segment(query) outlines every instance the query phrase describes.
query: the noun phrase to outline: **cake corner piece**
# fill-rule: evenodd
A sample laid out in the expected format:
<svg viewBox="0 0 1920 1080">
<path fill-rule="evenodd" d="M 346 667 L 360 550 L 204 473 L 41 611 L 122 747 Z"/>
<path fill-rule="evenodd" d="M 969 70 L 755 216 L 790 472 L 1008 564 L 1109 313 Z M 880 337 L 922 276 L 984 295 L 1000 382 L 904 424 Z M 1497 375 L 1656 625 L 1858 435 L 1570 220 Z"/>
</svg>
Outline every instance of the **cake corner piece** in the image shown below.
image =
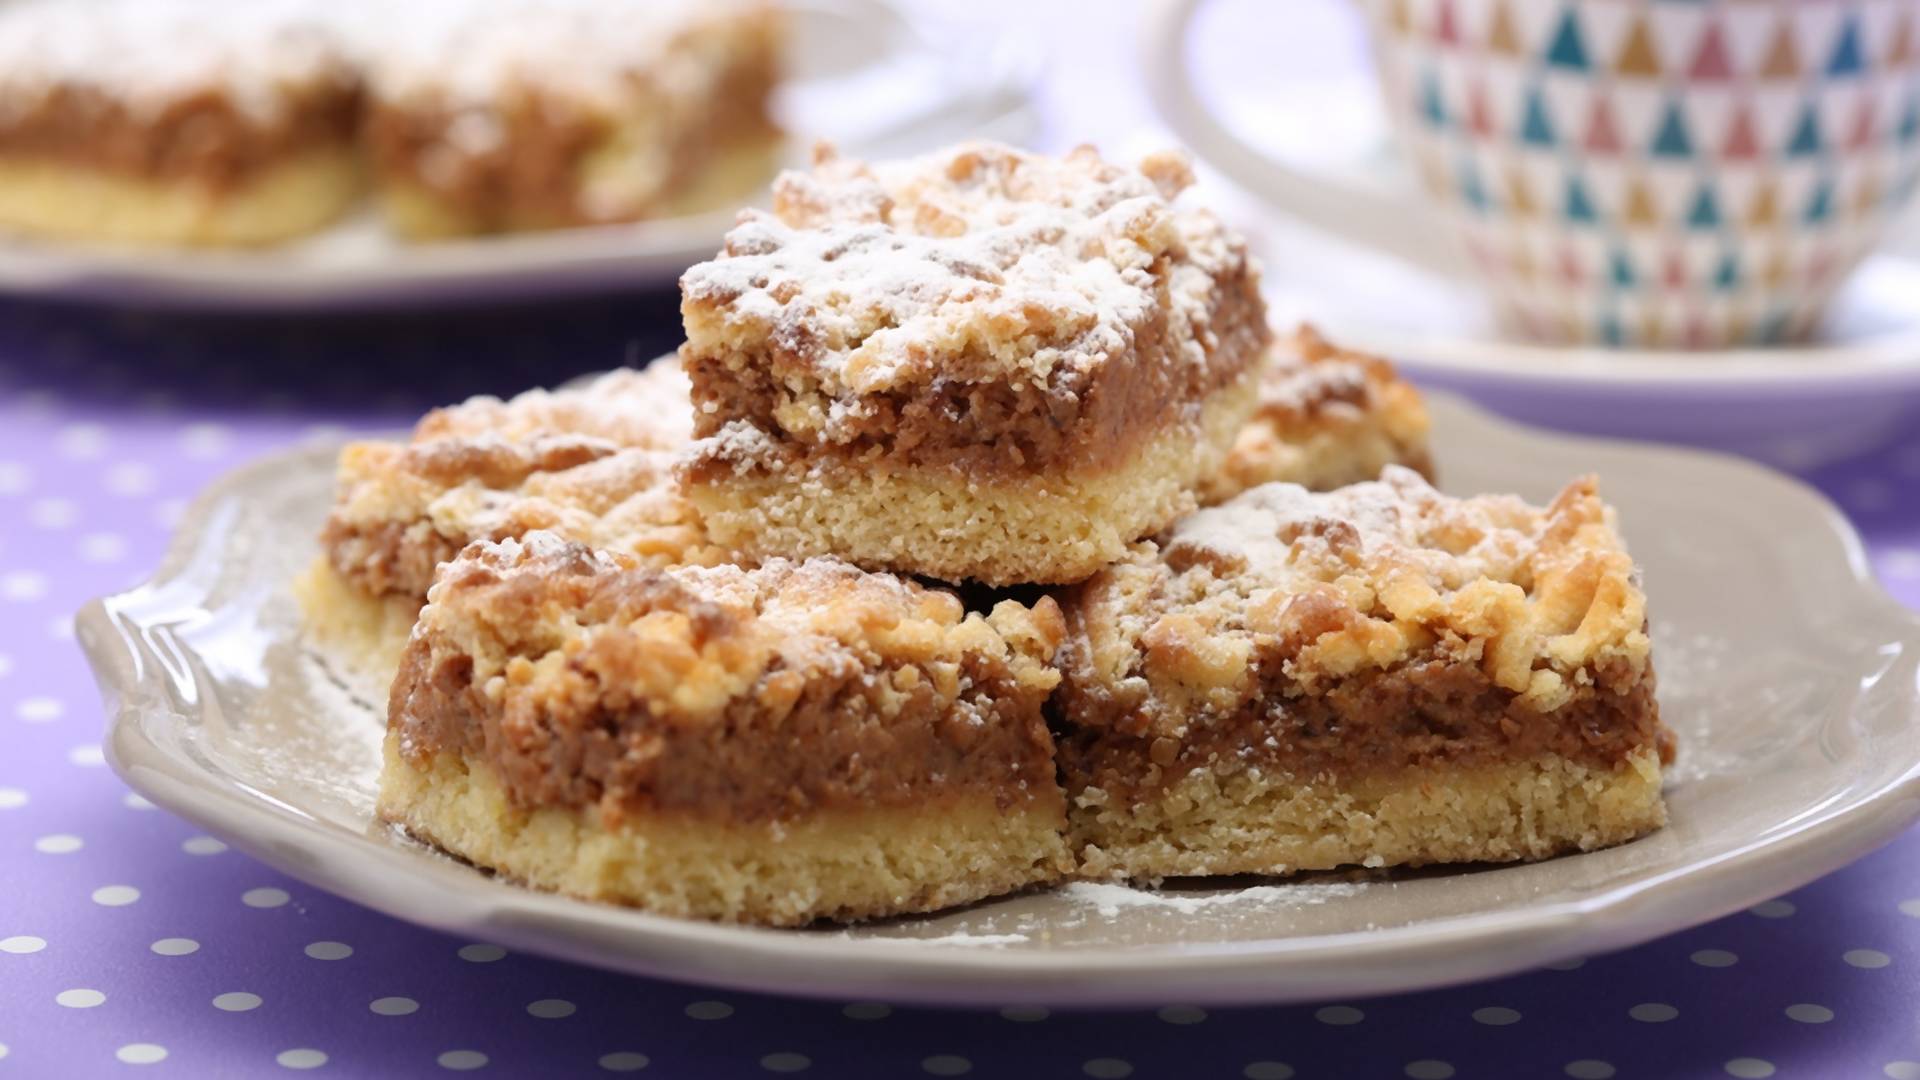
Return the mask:
<svg viewBox="0 0 1920 1080">
<path fill-rule="evenodd" d="M 1064 843 L 1064 809 L 1041 705 L 1059 679 L 1049 661 L 1065 625 L 1051 600 L 967 614 L 953 595 L 828 559 L 739 567 L 653 569 L 539 532 L 522 541 L 475 544 L 447 567 L 434 587 L 394 684 L 378 809 L 382 818 L 447 851 L 536 887 L 677 916 L 778 925 L 857 920 L 940 909 L 1059 879 L 1073 865 Z"/>
<path fill-rule="evenodd" d="M 1663 826 L 1662 767 L 1672 756 L 1672 734 L 1660 723 L 1643 598 L 1634 567 L 1591 480 L 1575 481 L 1544 509 L 1509 496 L 1444 497 L 1409 469 L 1390 466 L 1380 480 L 1317 495 L 1287 484 L 1264 485 L 1181 521 L 1160 546 L 1150 542 L 1067 597 L 1059 754 L 1070 801 L 1072 842 L 1088 876 L 1126 879 L 1534 859 L 1621 843 Z"/>
<path fill-rule="evenodd" d="M 1253 402 L 1269 336 L 1255 268 L 1241 240 L 1209 214 L 1172 201 L 1190 179 L 1177 155 L 1156 156 L 1137 169 L 1109 164 L 1087 147 L 1053 158 L 977 141 L 902 162 L 869 164 L 825 154 L 810 171 L 783 174 L 770 211 L 746 210 L 719 255 L 682 276 L 687 343 L 682 350 L 696 404 L 697 443 L 682 470 L 689 495 L 721 542 L 759 557 L 837 553 L 858 564 L 955 581 L 1061 583 L 1081 580 L 1194 505 L 1194 487 L 1219 465 Z"/>
</svg>

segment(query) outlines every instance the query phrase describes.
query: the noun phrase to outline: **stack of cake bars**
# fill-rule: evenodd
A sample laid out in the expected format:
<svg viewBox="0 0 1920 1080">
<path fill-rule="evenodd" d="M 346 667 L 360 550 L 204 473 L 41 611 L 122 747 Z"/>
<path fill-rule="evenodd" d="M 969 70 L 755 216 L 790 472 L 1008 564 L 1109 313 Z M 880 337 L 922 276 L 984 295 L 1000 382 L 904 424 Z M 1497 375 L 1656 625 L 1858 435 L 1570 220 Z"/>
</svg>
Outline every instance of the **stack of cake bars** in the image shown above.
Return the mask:
<svg viewBox="0 0 1920 1080">
<path fill-rule="evenodd" d="M 1344 353 L 1307 330 L 1275 339 L 1242 238 L 1179 198 L 1190 174 L 1171 154 L 1120 168 L 1085 148 L 1057 158 L 976 142 L 910 161 L 870 165 L 822 153 L 811 170 L 781 177 L 771 211 L 745 211 L 718 256 L 682 277 L 686 343 L 677 358 L 571 390 L 473 401 L 428 415 L 408 441 L 347 448 L 321 560 L 300 584 L 315 635 L 393 673 L 379 813 L 417 838 L 532 886 L 679 915 L 782 925 L 916 913 L 1080 876 L 1128 880 L 1544 857 L 1626 841 L 1662 825 L 1661 772 L 1671 739 L 1659 721 L 1638 575 L 1590 478 L 1575 480 L 1544 509 L 1503 494 L 1453 499 L 1428 485 L 1424 405 L 1385 361 Z"/>
</svg>

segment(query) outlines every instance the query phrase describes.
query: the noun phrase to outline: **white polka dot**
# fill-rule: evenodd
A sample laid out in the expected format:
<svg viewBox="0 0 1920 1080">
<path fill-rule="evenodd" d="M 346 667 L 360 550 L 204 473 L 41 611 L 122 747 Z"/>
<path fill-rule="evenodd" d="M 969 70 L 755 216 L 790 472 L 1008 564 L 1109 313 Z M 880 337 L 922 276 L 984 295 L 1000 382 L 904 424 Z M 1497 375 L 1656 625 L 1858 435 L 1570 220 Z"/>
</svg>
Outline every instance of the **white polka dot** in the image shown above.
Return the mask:
<svg viewBox="0 0 1920 1080">
<path fill-rule="evenodd" d="M 6 677 L 12 673 L 14 667 L 14 663 L 12 657 L 4 653 L 0 653 L 0 678 Z"/>
<path fill-rule="evenodd" d="M 182 842 L 181 849 L 188 854 L 198 856 L 207 856 L 219 854 L 229 849 L 225 843 L 213 837 L 202 835 L 191 837 Z"/>
<path fill-rule="evenodd" d="M 1920 918 L 1920 897 L 1902 900 L 1896 907 L 1903 914 L 1915 918 Z"/>
<path fill-rule="evenodd" d="M 922 1060 L 921 1067 L 922 1071 L 932 1076 L 950 1077 L 968 1074 L 972 1069 L 972 1064 L 968 1059 L 955 1055 L 933 1055 Z"/>
<path fill-rule="evenodd" d="M 456 951 L 460 959 L 475 963 L 488 963 L 498 961 L 506 955 L 506 950 L 497 944 L 475 943 L 463 946 Z"/>
<path fill-rule="evenodd" d="M 1518 1022 L 1522 1015 L 1514 1009 L 1497 1006 L 1489 1006 L 1474 1010 L 1471 1017 L 1478 1023 L 1491 1026 L 1507 1026 Z"/>
<path fill-rule="evenodd" d="M 1779 919 L 1791 916 L 1798 910 L 1790 901 L 1775 899 L 1758 904 L 1748 909 L 1749 913 L 1758 917 L 1770 919 Z"/>
<path fill-rule="evenodd" d="M 1408 1063 L 1403 1070 L 1404 1075 L 1413 1080 L 1448 1080 L 1455 1075 L 1454 1067 L 1447 1062 L 1430 1059 L 1424 1059 Z"/>
<path fill-rule="evenodd" d="M 100 425 L 93 423 L 77 423 L 62 428 L 56 437 L 55 445 L 57 452 L 63 456 L 78 460 L 96 459 L 103 455 L 107 447 L 108 441 L 106 430 Z"/>
<path fill-rule="evenodd" d="M 150 947 L 151 951 L 161 956 L 181 956 L 191 954 L 199 950 L 200 946 L 197 941 L 187 938 L 166 938 L 155 941 Z"/>
<path fill-rule="evenodd" d="M 127 555 L 127 544 L 125 539 L 114 533 L 93 533 L 82 537 L 79 548 L 79 555 L 84 561 L 96 563 L 108 563 L 120 561 Z"/>
<path fill-rule="evenodd" d="M 115 1057 L 123 1063 L 134 1065 L 154 1064 L 166 1059 L 168 1051 L 161 1045 L 148 1043 L 133 1043 L 122 1046 L 116 1052 Z"/>
<path fill-rule="evenodd" d="M 42 938 L 30 935 L 18 935 L 0 939 L 0 952 L 17 955 L 22 955 L 36 953 L 46 948 L 47 942 Z"/>
<path fill-rule="evenodd" d="M 54 996 L 56 1003 L 66 1008 L 83 1009 L 97 1007 L 108 999 L 103 992 L 94 989 L 82 988 L 63 990 Z"/>
<path fill-rule="evenodd" d="M 1868 479 L 1855 482 L 1847 489 L 1847 499 L 1851 506 L 1857 510 L 1874 511 L 1884 509 L 1892 503 L 1892 492 L 1885 483 L 1877 480 Z"/>
<path fill-rule="evenodd" d="M 471 1050 L 451 1050 L 439 1054 L 436 1060 L 441 1067 L 452 1070 L 463 1071 L 478 1069 L 486 1065 L 489 1059 L 484 1053 Z"/>
<path fill-rule="evenodd" d="M 529 1004 L 525 1010 L 532 1016 L 543 1019 L 559 1019 L 573 1015 L 578 1009 L 573 1003 L 562 999 L 540 999 Z"/>
<path fill-rule="evenodd" d="M 155 809 L 155 805 L 150 801 L 137 793 L 130 792 L 122 797 L 122 804 L 129 809 L 139 811 L 149 811 Z"/>
<path fill-rule="evenodd" d="M 290 899 L 289 894 L 282 889 L 270 887 L 262 887 L 248 890 L 241 895 L 241 902 L 247 906 L 258 909 L 268 909 L 280 907 L 288 903 Z"/>
<path fill-rule="evenodd" d="M 1608 1062 L 1592 1059 L 1580 1059 L 1568 1063 L 1563 1070 L 1566 1076 L 1579 1080 L 1608 1080 L 1615 1076 L 1616 1069 Z"/>
<path fill-rule="evenodd" d="M 184 498 L 167 498 L 154 504 L 153 512 L 156 522 L 166 529 L 176 528 L 184 518 L 188 503 Z"/>
<path fill-rule="evenodd" d="M 75 640 L 74 621 L 72 615 L 57 615 L 49 620 L 47 624 L 47 632 L 49 637 L 56 641 L 69 642 Z"/>
<path fill-rule="evenodd" d="M 1272 1061 L 1257 1061 L 1248 1064 L 1242 1071 L 1242 1076 L 1247 1080 L 1291 1080 L 1296 1075 L 1292 1067 L 1284 1063 Z"/>
<path fill-rule="evenodd" d="M 97 744 L 84 744 L 71 749 L 68 754 L 68 759 L 71 764 L 81 767 L 98 767 L 105 764 L 105 758 L 101 746 Z"/>
<path fill-rule="evenodd" d="M 420 1007 L 418 1002 L 411 998 L 400 996 L 378 998 L 369 1004 L 370 1011 L 382 1016 L 405 1016 L 417 1012 Z"/>
<path fill-rule="evenodd" d="M 217 457 L 226 451 L 230 442 L 230 435 L 221 425 L 209 423 L 196 423 L 187 426 L 181 437 L 182 450 L 188 457 L 203 458 Z"/>
<path fill-rule="evenodd" d="M 877 1003 L 851 1003 L 842 1008 L 842 1015 L 850 1019 L 866 1021 L 882 1019 L 890 1015 L 892 1010 L 888 1005 Z"/>
<path fill-rule="evenodd" d="M 1880 567 L 1887 577 L 1906 580 L 1920 579 L 1920 550 L 1892 549 L 1882 553 L 1880 559 Z"/>
<path fill-rule="evenodd" d="M 15 706 L 15 716 L 24 721 L 38 723 L 51 721 L 60 718 L 64 712 L 64 706 L 58 699 L 42 696 L 25 698 Z"/>
<path fill-rule="evenodd" d="M 14 571 L 0 576 L 0 595 L 9 600 L 23 602 L 36 600 L 44 596 L 48 590 L 48 582 L 45 576 L 33 571 Z"/>
<path fill-rule="evenodd" d="M 4 1060 L 8 1056 L 10 1051 L 6 1044 L 0 1042 L 0 1060 Z"/>
<path fill-rule="evenodd" d="M 1642 1003 L 1634 1006 L 1627 1012 L 1633 1020 L 1649 1023 L 1659 1023 L 1672 1020 L 1679 1015 L 1679 1011 L 1673 1005 L 1662 1003 Z"/>
<path fill-rule="evenodd" d="M 228 1012 L 244 1012 L 257 1008 L 262 1004 L 262 1000 L 258 995 L 248 992 L 226 992 L 218 995 L 211 999 L 212 1005 L 217 1009 Z"/>
<path fill-rule="evenodd" d="M 60 855 L 76 852 L 84 848 L 84 842 L 80 837 L 69 834 L 51 834 L 37 839 L 34 844 L 35 850 L 43 854 Z"/>
<path fill-rule="evenodd" d="M 1723 1067 L 1726 1073 L 1742 1080 L 1761 1080 L 1774 1074 L 1775 1068 L 1770 1062 L 1755 1058 L 1736 1058 L 1726 1062 Z"/>
<path fill-rule="evenodd" d="M 107 471 L 104 483 L 106 490 L 119 496 L 137 496 L 149 493 L 154 485 L 154 471 L 147 463 L 130 461 L 117 463 Z"/>
<path fill-rule="evenodd" d="M 734 1013 L 733 1007 L 727 1003 L 716 1001 L 698 1001 L 687 1005 L 683 1011 L 690 1018 L 700 1020 L 717 1020 L 729 1017 Z"/>
<path fill-rule="evenodd" d="M 1101 1080 L 1120 1080 L 1133 1074 L 1133 1067 L 1126 1061 L 1114 1058 L 1094 1058 L 1083 1063 L 1082 1071 L 1086 1076 Z"/>
<path fill-rule="evenodd" d="M 1844 954 L 1842 958 L 1848 965 L 1863 969 L 1874 969 L 1886 967 L 1891 961 L 1887 954 L 1876 950 L 1862 948 L 1850 950 Z"/>
<path fill-rule="evenodd" d="M 1189 1006 L 1169 1006 L 1158 1010 L 1157 1015 L 1159 1019 L 1167 1023 L 1179 1025 L 1191 1025 L 1207 1020 L 1207 1013 L 1201 1008 Z"/>
<path fill-rule="evenodd" d="M 793 1052 L 775 1052 L 763 1056 L 759 1062 L 762 1068 L 768 1071 L 779 1073 L 793 1073 L 803 1071 L 810 1067 L 811 1063 L 810 1059 L 804 1055 Z"/>
<path fill-rule="evenodd" d="M 137 901 L 141 894 L 137 888 L 126 885 L 110 885 L 98 888 L 92 892 L 91 897 L 94 903 L 104 906 L 113 907 L 126 906 Z"/>
<path fill-rule="evenodd" d="M 27 519 L 32 526 L 45 530 L 59 530 L 71 527 L 78 518 L 78 507 L 72 500 L 59 497 L 47 497 L 35 500 L 28 506 Z"/>
<path fill-rule="evenodd" d="M 1716 949 L 1698 950 L 1691 954 L 1690 958 L 1693 963 L 1702 967 L 1715 968 L 1725 968 L 1735 965 L 1738 961 L 1737 955 L 1729 951 Z"/>
<path fill-rule="evenodd" d="M 631 1072 L 638 1071 L 646 1067 L 650 1060 L 645 1054 L 623 1051 L 606 1054 L 598 1059 L 599 1066 L 604 1070 L 615 1072 Z"/>
<path fill-rule="evenodd" d="M 1358 1024 L 1364 1019 L 1363 1010 L 1349 1006 L 1327 1006 L 1319 1009 L 1314 1013 L 1316 1020 L 1324 1024 L 1343 1026 Z"/>
<path fill-rule="evenodd" d="M 20 789 L 8 787 L 0 787 L 0 809 L 14 809 L 27 804 L 29 800 L 28 794 Z"/>
<path fill-rule="evenodd" d="M 1817 1004 L 1799 1003 L 1786 1007 L 1785 1015 L 1798 1022 L 1812 1024 L 1821 1024 L 1831 1021 L 1835 1015 L 1831 1009 Z"/>
<path fill-rule="evenodd" d="M 317 1049 L 305 1048 L 283 1050 L 275 1056 L 275 1062 L 283 1067 L 293 1069 L 312 1069 L 325 1065 L 329 1059 L 327 1054 Z"/>
<path fill-rule="evenodd" d="M 1026 1023 L 1038 1022 L 1047 1019 L 1050 1015 L 1049 1009 L 1038 1006 L 1011 1006 L 1000 1009 L 1000 1014 L 1003 1018 L 1013 1022 Z"/>
<path fill-rule="evenodd" d="M 1920 1080 L 1920 1062 L 1905 1060 L 1898 1060 L 1886 1064 L 1882 1071 L 1889 1080 Z"/>
<path fill-rule="evenodd" d="M 330 961 L 344 959 L 351 956 L 353 952 L 352 947 L 343 943 L 332 941 L 318 941 L 309 944 L 304 948 L 305 955 L 313 959 Z"/>
<path fill-rule="evenodd" d="M 0 496 L 12 496 L 21 494 L 31 486 L 32 475 L 27 466 L 18 461 L 0 461 Z"/>
</svg>

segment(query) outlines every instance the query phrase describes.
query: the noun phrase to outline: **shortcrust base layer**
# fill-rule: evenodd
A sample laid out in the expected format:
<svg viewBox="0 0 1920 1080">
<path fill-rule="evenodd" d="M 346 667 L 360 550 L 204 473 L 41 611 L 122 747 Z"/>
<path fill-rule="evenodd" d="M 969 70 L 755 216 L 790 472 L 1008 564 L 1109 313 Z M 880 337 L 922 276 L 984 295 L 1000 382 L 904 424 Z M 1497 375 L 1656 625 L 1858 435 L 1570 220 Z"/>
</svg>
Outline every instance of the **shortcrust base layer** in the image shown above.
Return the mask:
<svg viewBox="0 0 1920 1080">
<path fill-rule="evenodd" d="M 603 824 L 596 809 L 514 808 L 488 766 L 466 754 L 437 754 L 423 770 L 399 754 L 395 735 L 387 736 L 378 815 L 427 843 L 535 887 L 587 899 L 630 905 L 666 915 L 781 926 L 801 925 L 820 919 L 851 921 L 941 909 L 1060 879 L 1073 863 L 1062 840 L 1058 804 L 1000 807 L 987 795 L 941 797 L 914 807 L 825 809 L 788 822 L 729 823 L 680 818 L 653 820 L 635 814 L 613 829 Z"/>
<path fill-rule="evenodd" d="M 1198 431 L 1184 424 L 1149 438 L 1126 464 L 1094 474 L 968 478 L 944 471 L 900 472 L 832 459 L 740 474 L 710 465 L 715 474 L 687 486 L 716 543 L 761 557 L 835 554 L 862 567 L 993 585 L 1024 583 L 1054 584 L 1081 581 L 1124 555 L 1132 542 L 1161 528 L 1192 507 L 1194 480 L 1215 470 L 1254 402 L 1254 375 L 1219 393 L 1204 407 Z"/>
<path fill-rule="evenodd" d="M 544 208 L 491 206 L 480 212 L 399 175 L 378 178 L 381 215 L 394 233 L 411 241 L 427 241 L 501 233 L 538 231 L 583 225 L 581 203 L 591 201 L 586 193 L 601 189 L 620 192 L 636 181 L 623 182 L 618 173 L 632 167 L 626 159 L 633 157 L 630 146 L 625 154 L 608 152 L 584 162 L 578 189 L 556 193 L 556 202 Z M 673 191 L 664 191 L 629 210 L 606 216 L 605 222 L 666 218 L 716 211 L 750 201 L 775 173 L 785 143 L 775 134 L 716 152 L 712 161 L 677 183 Z M 626 145 L 616 138 L 610 145 L 616 149 Z"/>
<path fill-rule="evenodd" d="M 0 229 L 59 239 L 136 246 L 246 247 L 273 244 L 310 234 L 332 223 L 350 208 L 364 188 L 357 153 L 350 146 L 314 150 L 266 168 L 249 180 L 229 190 L 214 190 L 192 180 L 149 180 L 59 162 L 0 158 Z"/>
<path fill-rule="evenodd" d="M 1611 769 L 1578 763 L 1557 755 L 1463 769 L 1429 768 L 1347 782 L 1298 778 L 1252 767 L 1226 776 L 1199 769 L 1137 806 L 1114 805 L 1100 788 L 1073 793 L 1070 834 L 1086 877 L 1144 880 L 1191 875 L 1281 874 L 1354 865 L 1370 867 L 1533 860 L 1620 844 L 1665 825 L 1659 757 L 1646 747 Z"/>
<path fill-rule="evenodd" d="M 372 596 L 353 588 L 322 556 L 293 582 L 292 592 L 300 607 L 306 639 L 330 658 L 344 662 L 357 675 L 380 685 L 382 694 L 392 682 L 421 606 L 417 598 L 402 595 Z"/>
</svg>

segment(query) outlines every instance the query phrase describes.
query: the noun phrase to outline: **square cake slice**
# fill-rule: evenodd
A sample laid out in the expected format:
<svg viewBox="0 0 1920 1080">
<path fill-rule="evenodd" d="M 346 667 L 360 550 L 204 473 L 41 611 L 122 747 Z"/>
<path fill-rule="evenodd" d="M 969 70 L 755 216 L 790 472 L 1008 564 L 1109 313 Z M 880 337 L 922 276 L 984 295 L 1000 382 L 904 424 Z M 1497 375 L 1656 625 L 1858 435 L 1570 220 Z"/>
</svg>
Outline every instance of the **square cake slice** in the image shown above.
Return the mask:
<svg viewBox="0 0 1920 1080">
<path fill-rule="evenodd" d="M 989 143 L 971 143 L 913 160 L 872 166 L 823 154 L 810 173 L 785 173 L 776 185 L 772 212 L 745 211 L 720 255 L 683 275 L 684 360 L 693 389 L 697 443 L 682 475 L 717 541 L 756 556 L 840 555 L 863 567 L 992 584 L 1078 582 L 1194 505 L 1194 487 L 1217 469 L 1252 405 L 1270 333 L 1245 243 L 1208 213 L 1173 204 L 1191 178 L 1182 158 L 1158 155 L 1134 170 L 1106 163 L 1089 147 L 1055 159 Z"/>
<path fill-rule="evenodd" d="M 448 566 L 430 593 L 392 689 L 378 813 L 444 850 L 540 888 L 687 917 L 781 925 L 930 911 L 1057 879 L 1071 866 L 1043 703 L 1059 680 L 1050 662 L 1065 627 L 1054 601 L 1002 602 L 987 615 L 968 614 L 953 594 L 831 560 L 656 569 L 538 532 L 524 540 L 475 544 Z"/>
<path fill-rule="evenodd" d="M 1069 595 L 1057 720 L 1062 778 L 1071 802 L 1071 838 L 1087 875 L 1131 879 L 1455 862 L 1524 860 L 1621 843 L 1663 825 L 1662 772 L 1673 743 L 1659 716 L 1643 595 L 1635 568 L 1591 479 L 1574 482 L 1543 510 L 1510 496 L 1447 498 L 1405 467 L 1389 466 L 1381 479 L 1318 495 L 1291 484 L 1267 484 L 1193 515 Z"/>
<path fill-rule="evenodd" d="M 770 113 L 785 35 L 782 11 L 768 0 L 495 0 L 487 2 L 393 4 L 369 39 L 366 144 L 387 221 L 401 235 L 415 240 L 636 221 L 733 206 L 763 187 L 774 171 L 782 139 Z"/>
<path fill-rule="evenodd" d="M 1294 483 L 1318 491 L 1378 478 L 1387 464 L 1401 464 L 1431 477 L 1432 469 L 1428 446 L 1429 417 L 1422 397 L 1385 359 L 1340 348 L 1304 324 L 1278 343 L 1262 376 L 1255 412 L 1240 430 L 1221 469 L 1206 479 L 1200 492 L 1203 503 L 1221 502 L 1248 488 L 1271 482 Z"/>
<path fill-rule="evenodd" d="M 676 362 L 660 362 L 643 369 L 615 371 L 578 388 L 528 391 L 508 401 L 483 396 L 426 415 L 406 442 L 377 440 L 352 443 L 341 452 L 336 479 L 336 502 L 320 536 L 325 557 L 297 584 L 310 629 L 364 665 L 390 670 L 438 567 L 476 539 L 506 539 L 544 528 L 657 564 L 718 562 L 725 554 L 711 545 L 673 478 L 674 451 L 689 442 L 691 421 L 685 379 Z"/>
</svg>

